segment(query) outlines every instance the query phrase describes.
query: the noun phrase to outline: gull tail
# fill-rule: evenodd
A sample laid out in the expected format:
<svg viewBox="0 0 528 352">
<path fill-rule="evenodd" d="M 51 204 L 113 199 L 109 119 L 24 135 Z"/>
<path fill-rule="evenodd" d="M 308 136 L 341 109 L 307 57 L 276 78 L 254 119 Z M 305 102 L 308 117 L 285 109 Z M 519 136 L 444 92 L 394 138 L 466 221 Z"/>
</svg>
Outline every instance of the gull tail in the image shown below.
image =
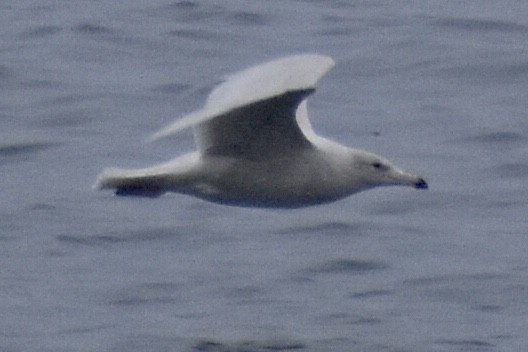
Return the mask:
<svg viewBox="0 0 528 352">
<path fill-rule="evenodd" d="M 143 170 L 127 170 L 111 168 L 103 171 L 98 177 L 96 182 L 93 187 L 94 190 L 113 189 L 116 195 L 123 196 L 157 197 L 165 193 L 167 190 L 164 185 L 165 176 L 158 174 L 151 174 L 147 173 Z"/>
</svg>

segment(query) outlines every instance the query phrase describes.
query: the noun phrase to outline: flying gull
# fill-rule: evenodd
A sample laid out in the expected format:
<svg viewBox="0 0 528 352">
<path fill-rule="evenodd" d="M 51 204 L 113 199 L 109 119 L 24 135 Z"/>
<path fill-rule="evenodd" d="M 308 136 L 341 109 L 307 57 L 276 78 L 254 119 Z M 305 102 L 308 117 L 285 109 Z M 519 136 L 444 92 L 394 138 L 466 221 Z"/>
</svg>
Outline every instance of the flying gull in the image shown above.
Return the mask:
<svg viewBox="0 0 528 352">
<path fill-rule="evenodd" d="M 100 173 L 94 188 L 114 190 L 116 195 L 156 197 L 168 192 L 183 193 L 214 202 L 228 205 L 285 208 L 296 208 L 332 202 L 358 192 L 380 186 L 396 185 L 427 189 L 428 185 L 423 178 L 403 171 L 384 158 L 363 150 L 349 148 L 317 135 L 313 131 L 307 115 L 307 97 L 314 92 L 316 82 L 335 65 L 330 57 L 314 54 L 305 54 L 285 57 L 246 69 L 231 75 L 211 92 L 204 107 L 184 117 L 151 136 L 150 141 L 162 138 L 192 126 L 198 150 L 157 166 L 133 170 L 110 168 Z"/>
</svg>

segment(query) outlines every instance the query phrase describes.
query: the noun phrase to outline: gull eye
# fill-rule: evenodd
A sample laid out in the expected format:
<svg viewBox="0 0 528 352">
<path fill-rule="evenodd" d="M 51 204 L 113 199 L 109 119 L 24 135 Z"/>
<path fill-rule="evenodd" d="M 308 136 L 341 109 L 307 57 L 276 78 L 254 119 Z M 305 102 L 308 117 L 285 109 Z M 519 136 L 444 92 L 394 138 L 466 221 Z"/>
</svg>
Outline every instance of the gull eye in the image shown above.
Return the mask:
<svg viewBox="0 0 528 352">
<path fill-rule="evenodd" d="M 381 171 L 389 169 L 387 167 L 387 166 L 382 163 L 378 161 L 372 163 L 372 167 L 373 167 L 378 170 L 382 170 Z"/>
</svg>

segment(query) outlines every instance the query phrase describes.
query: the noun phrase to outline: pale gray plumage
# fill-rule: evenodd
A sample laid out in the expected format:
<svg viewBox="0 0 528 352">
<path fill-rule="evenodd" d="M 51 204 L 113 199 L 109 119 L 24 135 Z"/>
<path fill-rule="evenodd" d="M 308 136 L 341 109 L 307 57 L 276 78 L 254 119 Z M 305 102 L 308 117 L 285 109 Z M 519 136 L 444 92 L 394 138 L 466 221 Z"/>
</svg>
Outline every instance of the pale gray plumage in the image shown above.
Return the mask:
<svg viewBox="0 0 528 352">
<path fill-rule="evenodd" d="M 188 194 L 211 201 L 230 205 L 272 207 L 301 207 L 333 201 L 364 190 L 379 186 L 404 185 L 426 190 L 428 184 L 420 177 L 404 172 L 385 159 L 368 152 L 343 146 L 315 134 L 310 125 L 307 113 L 306 97 L 314 92 L 315 83 L 335 64 L 331 58 L 320 55 L 296 55 L 261 64 L 232 75 L 212 92 L 203 108 L 186 116 L 152 136 L 151 140 L 161 138 L 188 127 L 194 127 L 197 151 L 157 166 L 136 170 L 107 169 L 98 177 L 95 189 L 114 189 L 117 195 L 159 196 L 167 191 Z"/>
</svg>

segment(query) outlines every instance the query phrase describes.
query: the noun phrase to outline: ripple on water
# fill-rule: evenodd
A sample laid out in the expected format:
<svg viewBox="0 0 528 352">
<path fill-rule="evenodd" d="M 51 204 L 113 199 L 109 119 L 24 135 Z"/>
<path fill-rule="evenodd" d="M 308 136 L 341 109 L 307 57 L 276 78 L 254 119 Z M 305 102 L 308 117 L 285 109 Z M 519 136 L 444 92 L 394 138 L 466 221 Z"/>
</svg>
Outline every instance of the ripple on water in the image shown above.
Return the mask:
<svg viewBox="0 0 528 352">
<path fill-rule="evenodd" d="M 351 298 L 358 299 L 366 299 L 374 297 L 385 296 L 390 295 L 394 292 L 390 290 L 371 290 L 367 291 L 363 291 L 354 293 L 350 295 Z"/>
<path fill-rule="evenodd" d="M 491 148 L 495 151 L 500 150 L 502 151 L 509 150 L 520 147 L 524 147 L 528 138 L 524 135 L 516 132 L 508 131 L 485 131 L 478 134 L 469 135 L 453 140 L 453 142 L 465 145 L 472 144 L 479 148 L 485 147 L 487 148 Z"/>
<path fill-rule="evenodd" d="M 47 141 L 43 141 L 22 140 L 18 141 L 10 142 L 0 144 L 0 163 L 6 159 L 13 160 L 25 160 L 29 157 L 42 151 L 59 146 L 61 144 L 57 142 Z"/>
<path fill-rule="evenodd" d="M 450 346 L 460 348 L 461 351 L 489 351 L 489 349 L 495 347 L 495 345 L 486 341 L 480 340 L 469 340 L 459 339 L 461 340 L 453 339 L 446 340 L 438 340 L 434 342 L 439 345 Z"/>
<path fill-rule="evenodd" d="M 295 226 L 275 231 L 276 234 L 319 234 L 326 235 L 333 234 L 344 235 L 357 234 L 363 226 L 359 223 L 352 223 L 337 221 L 330 221 L 332 222 L 327 222 L 310 225 L 307 226 L 303 225 L 299 226 Z"/>
<path fill-rule="evenodd" d="M 216 37 L 216 33 L 210 31 L 199 29 L 192 29 L 189 28 L 185 29 L 180 29 L 172 30 L 167 33 L 171 36 L 176 37 L 181 39 L 200 40 L 210 40 Z"/>
<path fill-rule="evenodd" d="M 518 133 L 509 131 L 497 131 L 493 132 L 485 132 L 475 136 L 469 139 L 476 142 L 486 144 L 494 144 L 511 143 L 515 143 L 524 142 L 526 139 L 526 137 Z"/>
<path fill-rule="evenodd" d="M 272 339 L 232 339 L 212 338 L 205 337 L 192 339 L 161 336 L 150 334 L 136 334 L 123 339 L 112 347 L 110 351 L 126 351 L 130 352 L 141 351 L 159 351 L 210 352 L 255 352 L 278 351 L 298 351 L 305 350 L 309 347 L 304 343 L 295 339 L 288 338 Z"/>
<path fill-rule="evenodd" d="M 134 306 L 145 305 L 149 306 L 153 304 L 159 305 L 163 304 L 173 305 L 182 300 L 181 299 L 180 295 L 183 285 L 170 282 L 155 282 L 151 283 L 147 283 L 131 287 L 128 287 L 124 290 L 113 295 L 110 300 L 110 305 L 117 306 L 123 306 L 127 307 Z"/>
<path fill-rule="evenodd" d="M 58 26 L 49 25 L 45 25 L 43 26 L 38 26 L 26 32 L 21 36 L 24 38 L 29 38 L 27 39 L 35 38 L 39 38 L 50 37 L 62 31 L 63 29 L 62 27 Z"/>
<path fill-rule="evenodd" d="M 485 31 L 506 32 L 528 32 L 528 26 L 519 24 L 514 22 L 498 20 L 493 20 L 473 18 L 446 17 L 434 21 L 435 24 L 442 27 L 453 29 L 458 31 L 460 30 L 481 32 Z"/>
<path fill-rule="evenodd" d="M 114 33 L 114 30 L 109 27 L 97 24 L 89 23 L 83 23 L 74 27 L 73 30 L 80 33 L 92 35 L 105 35 Z"/>
<path fill-rule="evenodd" d="M 502 287 L 503 283 L 509 279 L 509 275 L 497 273 L 478 273 L 476 274 L 463 275 L 459 274 L 438 276 L 418 278 L 404 281 L 404 286 L 406 286 L 415 293 L 419 292 L 420 295 L 429 297 L 435 301 L 457 303 L 471 306 L 474 310 L 484 312 L 495 312 L 502 309 L 506 305 L 511 304 L 506 296 L 517 294 L 515 291 L 522 292 L 526 291 L 524 284 L 519 287 L 512 287 L 508 290 L 507 294 L 500 289 L 490 290 L 489 287 Z"/>
<path fill-rule="evenodd" d="M 253 12 L 245 12 L 240 11 L 232 13 L 228 16 L 228 20 L 233 23 L 238 25 L 247 26 L 261 26 L 269 24 L 272 20 L 265 15 Z"/>
<path fill-rule="evenodd" d="M 198 342 L 193 346 L 193 350 L 198 351 L 216 352 L 245 351 L 249 352 L 266 351 L 288 351 L 301 350 L 306 348 L 306 345 L 298 341 L 283 340 L 257 341 L 245 341 L 229 343 L 205 339 Z"/>
<path fill-rule="evenodd" d="M 473 85 L 482 85 L 490 87 L 500 84 L 524 84 L 528 75 L 528 62 L 524 59 L 516 59 L 510 60 L 501 53 L 495 58 L 484 61 L 473 61 L 443 63 L 441 66 L 431 70 L 431 72 L 440 78 L 445 79 L 455 80 Z"/>
<path fill-rule="evenodd" d="M 79 235 L 61 234 L 56 236 L 56 239 L 60 242 L 70 244 L 93 246 L 105 246 L 109 244 L 124 243 L 135 243 L 139 242 L 163 240 L 178 237 L 180 233 L 178 231 L 171 228 L 150 228 L 152 229 L 147 229 L 135 231 L 111 232 L 106 234 L 90 235 Z"/>
<path fill-rule="evenodd" d="M 339 259 L 335 259 L 329 261 L 318 264 L 319 265 L 312 266 L 305 270 L 307 273 L 314 274 L 359 274 L 367 272 L 378 271 L 387 269 L 389 267 L 386 263 L 379 261 L 371 260 Z"/>
<path fill-rule="evenodd" d="M 494 173 L 498 176 L 502 178 L 519 178 L 521 179 L 528 178 L 528 163 L 506 163 L 497 166 L 493 168 Z"/>
</svg>

